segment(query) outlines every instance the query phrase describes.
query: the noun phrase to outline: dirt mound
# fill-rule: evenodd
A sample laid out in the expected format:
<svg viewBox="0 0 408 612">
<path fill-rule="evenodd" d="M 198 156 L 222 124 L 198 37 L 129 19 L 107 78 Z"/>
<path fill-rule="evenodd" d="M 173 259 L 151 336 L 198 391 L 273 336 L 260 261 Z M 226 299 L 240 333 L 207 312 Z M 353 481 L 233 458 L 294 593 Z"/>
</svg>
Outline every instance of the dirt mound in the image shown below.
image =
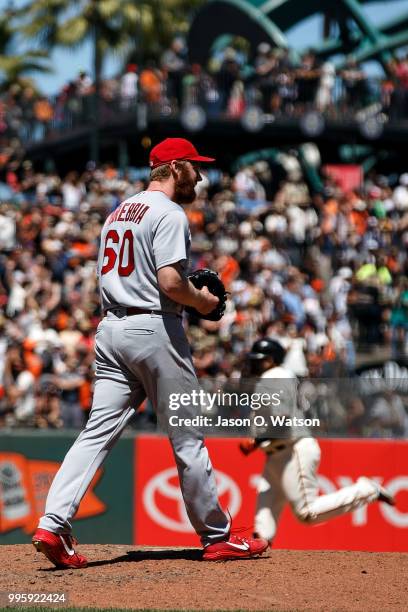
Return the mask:
<svg viewBox="0 0 408 612">
<path fill-rule="evenodd" d="M 205 610 L 267 610 L 372 611 L 406 611 L 408 598 L 408 554 L 352 552 L 271 550 L 261 558 L 218 563 L 202 561 L 199 549 L 170 549 L 142 548 L 129 545 L 85 545 L 78 548 L 89 560 L 89 567 L 82 570 L 56 570 L 41 553 L 36 553 L 31 545 L 0 546 L 0 591 L 3 599 L 0 606 L 7 606 L 6 593 L 66 593 L 68 606 Z"/>
</svg>

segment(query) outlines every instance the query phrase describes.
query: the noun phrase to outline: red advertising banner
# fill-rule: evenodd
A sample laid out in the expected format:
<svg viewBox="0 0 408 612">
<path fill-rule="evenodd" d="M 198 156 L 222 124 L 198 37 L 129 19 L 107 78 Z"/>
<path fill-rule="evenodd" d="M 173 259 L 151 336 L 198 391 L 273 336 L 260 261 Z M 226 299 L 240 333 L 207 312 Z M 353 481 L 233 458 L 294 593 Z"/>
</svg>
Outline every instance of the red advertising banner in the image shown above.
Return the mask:
<svg viewBox="0 0 408 612">
<path fill-rule="evenodd" d="M 320 493 L 328 493 L 354 482 L 363 475 L 373 478 L 391 490 L 397 500 L 397 507 L 374 503 L 322 524 L 311 526 L 303 525 L 296 520 L 287 506 L 283 512 L 274 544 L 274 548 L 388 551 L 408 551 L 408 442 L 379 440 L 321 440 L 322 458 L 319 470 Z M 136 439 L 135 458 L 134 543 L 142 545 L 198 546 L 199 541 L 187 517 L 179 487 L 176 467 L 169 442 L 166 438 L 154 436 L 144 436 Z M 218 489 L 222 506 L 229 509 L 236 527 L 245 526 L 252 530 L 256 496 L 256 483 L 263 469 L 264 455 L 260 450 L 245 458 L 238 449 L 238 441 L 233 439 L 208 439 L 207 445 L 216 473 Z"/>
<path fill-rule="evenodd" d="M 361 186 L 363 179 L 363 170 L 360 165 L 346 164 L 334 164 L 332 165 L 328 164 L 323 167 L 324 172 L 336 181 L 337 183 L 343 191 L 351 191 Z"/>
<path fill-rule="evenodd" d="M 187 516 L 180 490 L 176 467 L 169 441 L 165 438 L 150 436 L 136 438 L 135 467 L 136 480 L 134 506 L 136 510 L 134 522 L 134 543 L 146 545 L 159 545 L 198 546 L 200 542 Z M 216 474 L 220 501 L 223 508 L 228 508 L 236 525 L 252 525 L 256 493 L 254 488 L 250 486 L 251 478 L 262 470 L 262 453 L 254 453 L 245 460 L 238 448 L 237 440 L 210 440 L 206 442 Z"/>
</svg>

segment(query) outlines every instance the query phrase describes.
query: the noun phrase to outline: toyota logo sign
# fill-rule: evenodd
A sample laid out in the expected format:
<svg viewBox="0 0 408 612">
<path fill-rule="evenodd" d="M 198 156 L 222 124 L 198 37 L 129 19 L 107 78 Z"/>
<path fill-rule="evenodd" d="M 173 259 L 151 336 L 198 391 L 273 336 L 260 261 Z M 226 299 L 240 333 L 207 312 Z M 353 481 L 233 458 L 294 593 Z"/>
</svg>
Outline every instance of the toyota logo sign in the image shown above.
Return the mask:
<svg viewBox="0 0 408 612">
<path fill-rule="evenodd" d="M 176 467 L 171 467 L 159 473 L 152 477 L 145 487 L 143 493 L 143 503 L 146 511 L 152 520 L 163 528 L 178 532 L 187 533 L 193 533 L 194 530 L 188 518 L 181 492 L 178 483 L 174 482 L 178 475 Z M 219 497 L 228 495 L 228 501 L 226 505 L 230 512 L 232 517 L 237 515 L 241 507 L 242 498 L 240 489 L 232 478 L 223 472 L 216 470 L 215 472 Z M 166 515 L 160 505 L 160 497 L 174 502 L 174 509 L 171 516 Z"/>
</svg>

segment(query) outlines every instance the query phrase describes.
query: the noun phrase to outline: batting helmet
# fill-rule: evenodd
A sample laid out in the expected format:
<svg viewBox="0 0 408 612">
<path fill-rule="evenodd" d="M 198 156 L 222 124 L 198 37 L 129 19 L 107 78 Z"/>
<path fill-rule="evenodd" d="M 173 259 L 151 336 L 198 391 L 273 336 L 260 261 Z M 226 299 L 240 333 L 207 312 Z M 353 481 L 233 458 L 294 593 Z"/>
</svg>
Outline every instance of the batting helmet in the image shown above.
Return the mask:
<svg viewBox="0 0 408 612">
<path fill-rule="evenodd" d="M 270 338 L 262 338 L 254 343 L 248 356 L 249 360 L 261 360 L 266 358 L 271 357 L 276 365 L 280 365 L 283 361 L 285 357 L 286 352 L 282 345 L 277 341 Z"/>
</svg>

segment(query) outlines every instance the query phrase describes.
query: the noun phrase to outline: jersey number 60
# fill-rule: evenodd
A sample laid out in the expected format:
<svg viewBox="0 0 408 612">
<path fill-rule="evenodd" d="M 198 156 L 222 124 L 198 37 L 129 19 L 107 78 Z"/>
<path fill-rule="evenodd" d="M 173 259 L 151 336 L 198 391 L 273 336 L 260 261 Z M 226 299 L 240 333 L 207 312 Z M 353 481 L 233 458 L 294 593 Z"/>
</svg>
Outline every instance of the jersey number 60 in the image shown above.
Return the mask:
<svg viewBox="0 0 408 612">
<path fill-rule="evenodd" d="M 135 267 L 134 256 L 133 235 L 132 231 L 129 229 L 124 232 L 119 251 L 118 275 L 123 276 L 129 276 L 134 271 Z M 107 232 L 105 240 L 105 246 L 103 256 L 103 263 L 107 257 L 107 263 L 101 268 L 101 274 L 103 275 L 111 271 L 115 266 L 117 258 L 117 253 L 112 247 L 107 246 L 110 239 L 113 243 L 118 244 L 120 240 L 119 233 L 115 230 L 112 229 Z M 128 262 L 126 266 L 123 263 L 125 248 L 127 248 L 127 260 Z"/>
</svg>

